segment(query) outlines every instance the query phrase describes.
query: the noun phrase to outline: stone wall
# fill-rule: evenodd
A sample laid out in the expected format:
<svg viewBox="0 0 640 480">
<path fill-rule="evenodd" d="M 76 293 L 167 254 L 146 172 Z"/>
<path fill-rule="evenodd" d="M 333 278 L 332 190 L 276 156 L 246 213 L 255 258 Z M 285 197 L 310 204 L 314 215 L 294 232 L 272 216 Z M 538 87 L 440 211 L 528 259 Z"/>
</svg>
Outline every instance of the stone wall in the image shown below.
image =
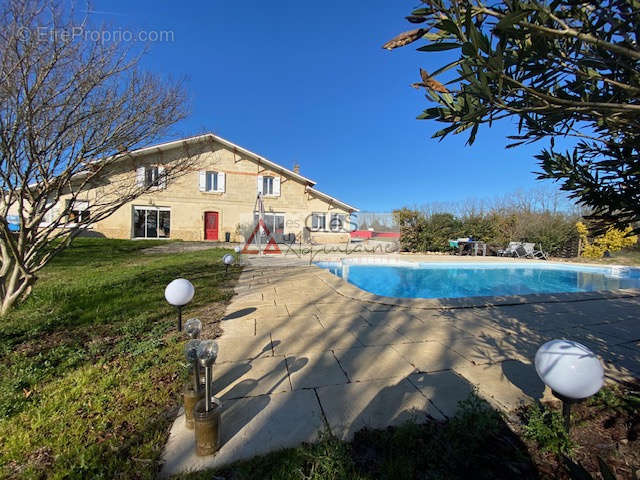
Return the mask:
<svg viewBox="0 0 640 480">
<path fill-rule="evenodd" d="M 283 213 L 285 217 L 285 233 L 300 234 L 305 226 L 311 227 L 310 215 L 314 212 L 343 213 L 349 215 L 347 211 L 307 191 L 306 186 L 302 181 L 271 170 L 251 158 L 225 148 L 217 143 L 206 143 L 193 152 L 195 165 L 181 177 L 169 182 L 166 188 L 154 190 L 125 205 L 109 217 L 92 226 L 95 232 L 111 238 L 133 238 L 133 208 L 148 206 L 169 208 L 171 212 L 170 238 L 194 241 L 205 240 L 204 225 L 205 212 L 219 212 L 219 240 L 224 240 L 226 231 L 230 233 L 232 241 L 240 242 L 246 240 L 247 232 L 253 230 L 253 214 L 257 193 L 257 175 L 273 175 L 281 178 L 279 197 L 264 196 L 265 212 Z M 160 166 L 176 161 L 176 157 L 184 153 L 179 148 L 172 151 L 148 155 L 142 160 L 131 161 L 127 160 L 121 171 L 114 173 L 114 178 L 127 177 L 133 182 L 136 168 L 141 165 Z M 225 173 L 225 193 L 199 192 L 199 171 L 216 171 Z M 348 241 L 348 233 L 312 233 L 312 240 L 322 243 L 335 243 Z"/>
</svg>

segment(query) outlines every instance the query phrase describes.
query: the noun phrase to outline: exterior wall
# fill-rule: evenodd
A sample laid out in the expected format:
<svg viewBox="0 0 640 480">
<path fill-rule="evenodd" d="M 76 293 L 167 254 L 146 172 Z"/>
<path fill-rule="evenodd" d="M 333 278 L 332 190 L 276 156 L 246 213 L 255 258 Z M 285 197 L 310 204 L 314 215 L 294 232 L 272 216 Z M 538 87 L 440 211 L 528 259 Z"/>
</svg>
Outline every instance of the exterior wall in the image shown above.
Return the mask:
<svg viewBox="0 0 640 480">
<path fill-rule="evenodd" d="M 108 218 L 94 224 L 93 230 L 107 237 L 116 238 L 133 238 L 133 207 L 155 206 L 169 208 L 171 212 L 170 223 L 170 238 L 194 241 L 205 240 L 204 224 L 205 212 L 218 212 L 218 241 L 224 241 L 226 232 L 231 233 L 231 240 L 239 242 L 246 240 L 254 226 L 253 214 L 257 195 L 257 175 L 272 175 L 281 178 L 280 197 L 264 197 L 265 213 L 283 213 L 285 217 L 285 233 L 300 234 L 306 224 L 310 227 L 312 212 L 344 213 L 348 218 L 349 212 L 307 192 L 305 184 L 259 165 L 256 160 L 246 157 L 227 149 L 216 143 L 208 143 L 191 152 L 196 156 L 195 166 L 183 175 L 169 183 L 166 188 L 154 190 L 125 205 Z M 144 160 L 123 166 L 122 171 L 113 173 L 115 177 L 122 176 L 135 177 L 135 168 L 141 165 L 160 166 L 176 160 L 177 156 L 183 154 L 179 148 L 169 152 L 146 156 Z M 199 171 L 216 171 L 225 173 L 225 193 L 199 192 Z M 349 233 L 312 233 L 312 240 L 332 243 L 348 241 Z"/>
</svg>

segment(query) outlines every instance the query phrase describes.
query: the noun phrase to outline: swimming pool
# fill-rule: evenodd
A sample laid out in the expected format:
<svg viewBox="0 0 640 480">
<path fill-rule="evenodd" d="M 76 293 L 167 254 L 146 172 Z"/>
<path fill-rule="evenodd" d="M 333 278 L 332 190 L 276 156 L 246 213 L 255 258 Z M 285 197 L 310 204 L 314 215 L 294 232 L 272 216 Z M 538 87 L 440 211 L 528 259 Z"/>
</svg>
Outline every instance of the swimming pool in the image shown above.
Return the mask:
<svg viewBox="0 0 640 480">
<path fill-rule="evenodd" d="M 517 295 L 570 292 L 584 292 L 636 288 L 640 288 L 640 269 L 623 267 L 595 267 L 547 263 L 455 263 L 449 262 L 425 263 L 400 262 L 389 264 L 378 263 L 375 259 L 365 259 L 361 262 L 348 260 L 340 262 L 316 262 L 317 266 L 328 270 L 335 275 L 367 292 L 383 296 L 405 298 L 459 298 L 464 297 Z"/>
</svg>

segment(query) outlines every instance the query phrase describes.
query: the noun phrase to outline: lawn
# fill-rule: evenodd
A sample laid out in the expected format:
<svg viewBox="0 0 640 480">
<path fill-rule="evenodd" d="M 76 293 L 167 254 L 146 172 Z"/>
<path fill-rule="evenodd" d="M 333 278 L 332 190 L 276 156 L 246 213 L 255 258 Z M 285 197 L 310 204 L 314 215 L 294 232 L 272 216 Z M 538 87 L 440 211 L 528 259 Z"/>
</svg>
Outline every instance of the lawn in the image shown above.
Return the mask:
<svg viewBox="0 0 640 480">
<path fill-rule="evenodd" d="M 220 259 L 227 250 L 217 249 L 177 254 L 144 254 L 140 250 L 165 242 L 92 239 L 79 239 L 42 271 L 31 298 L 0 321 L 0 477 L 33 478 L 154 478 L 158 470 L 158 461 L 172 421 L 180 404 L 180 391 L 185 373 L 181 338 L 175 331 L 175 311 L 164 301 L 164 287 L 169 281 L 180 276 L 190 279 L 196 287 L 195 299 L 185 310 L 185 319 L 196 314 L 208 324 L 219 319 L 225 302 L 230 298 L 237 272 L 225 275 Z"/>
</svg>

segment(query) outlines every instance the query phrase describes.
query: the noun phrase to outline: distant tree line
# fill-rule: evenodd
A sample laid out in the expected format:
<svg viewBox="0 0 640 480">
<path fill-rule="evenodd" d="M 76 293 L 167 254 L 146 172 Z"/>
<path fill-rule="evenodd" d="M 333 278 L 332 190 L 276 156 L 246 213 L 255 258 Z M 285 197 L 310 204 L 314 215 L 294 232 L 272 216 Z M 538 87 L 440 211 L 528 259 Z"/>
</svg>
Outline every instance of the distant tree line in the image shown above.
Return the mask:
<svg viewBox="0 0 640 480">
<path fill-rule="evenodd" d="M 461 237 L 471 237 L 476 240 L 486 242 L 492 251 L 504 247 L 511 241 L 523 241 L 536 243 L 546 252 L 555 256 L 570 256 L 577 255 L 579 235 L 575 225 L 585 213 L 574 207 L 559 192 L 542 189 L 538 189 L 526 192 L 516 192 L 507 196 L 491 200 L 469 200 L 455 204 L 434 204 L 412 208 L 404 207 L 393 212 L 395 222 L 398 226 L 401 234 L 401 248 L 406 251 L 417 252 L 443 252 L 450 251 L 449 240 Z"/>
</svg>

